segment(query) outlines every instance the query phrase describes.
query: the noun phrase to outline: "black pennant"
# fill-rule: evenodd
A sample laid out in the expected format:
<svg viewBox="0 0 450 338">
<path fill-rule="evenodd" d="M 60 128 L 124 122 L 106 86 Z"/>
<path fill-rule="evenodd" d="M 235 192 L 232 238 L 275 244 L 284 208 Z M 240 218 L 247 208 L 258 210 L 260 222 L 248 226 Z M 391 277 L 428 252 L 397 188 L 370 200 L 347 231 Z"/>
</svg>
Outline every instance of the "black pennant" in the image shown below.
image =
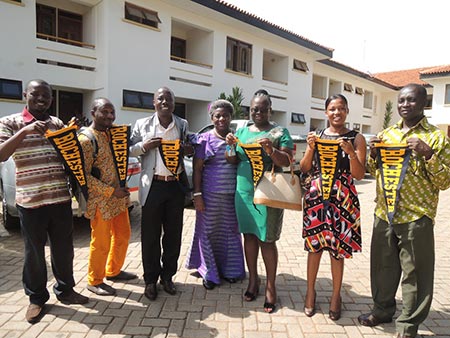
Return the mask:
<svg viewBox="0 0 450 338">
<path fill-rule="evenodd" d="M 82 148 L 77 137 L 77 126 L 71 126 L 52 132 L 47 132 L 45 136 L 54 147 L 61 158 L 67 170 L 77 182 L 86 200 L 88 199 L 88 192 L 85 168 L 84 158 L 82 154 Z"/>
<path fill-rule="evenodd" d="M 175 140 L 162 140 L 159 149 L 160 154 L 165 166 L 172 174 L 178 178 L 178 169 L 181 162 L 181 153 L 180 149 L 181 145 L 180 139 Z"/>
<path fill-rule="evenodd" d="M 375 145 L 377 149 L 378 169 L 380 170 L 383 190 L 387 208 L 387 212 L 389 223 L 392 224 L 396 209 L 399 197 L 399 193 L 409 162 L 411 151 L 405 144 L 391 144 L 379 143 Z"/>
<path fill-rule="evenodd" d="M 126 183 L 127 176 L 128 160 L 129 149 L 130 131 L 130 125 L 115 125 L 109 129 L 111 140 L 110 145 L 116 170 L 119 178 L 120 187 L 125 187 Z"/>
</svg>

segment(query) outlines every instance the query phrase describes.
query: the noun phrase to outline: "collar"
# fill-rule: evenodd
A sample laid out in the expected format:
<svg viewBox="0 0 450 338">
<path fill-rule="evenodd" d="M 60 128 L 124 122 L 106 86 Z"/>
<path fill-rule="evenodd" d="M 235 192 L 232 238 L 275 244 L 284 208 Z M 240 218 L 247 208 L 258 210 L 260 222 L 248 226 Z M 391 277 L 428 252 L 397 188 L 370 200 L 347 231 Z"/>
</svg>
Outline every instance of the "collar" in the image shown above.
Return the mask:
<svg viewBox="0 0 450 338">
<path fill-rule="evenodd" d="M 171 123 L 166 127 L 168 128 L 164 128 L 161 124 L 158 116 L 156 112 L 155 117 L 155 126 L 160 126 L 167 130 L 173 127 L 175 123 L 174 113 L 173 115 L 172 113 L 172 119 Z"/>
<path fill-rule="evenodd" d="M 424 117 L 414 126 L 410 128 L 410 130 L 419 128 L 421 127 L 426 130 L 429 130 L 431 126 L 426 116 L 422 116 Z M 402 119 L 395 124 L 395 127 L 399 129 L 402 129 L 403 125 L 403 119 Z"/>
<path fill-rule="evenodd" d="M 24 107 L 23 111 L 22 112 L 22 117 L 25 123 L 29 123 L 33 122 L 37 120 L 33 114 L 28 111 L 27 107 Z M 50 114 L 48 118 L 49 119 L 47 119 L 43 121 L 47 121 L 51 119 Z"/>
</svg>

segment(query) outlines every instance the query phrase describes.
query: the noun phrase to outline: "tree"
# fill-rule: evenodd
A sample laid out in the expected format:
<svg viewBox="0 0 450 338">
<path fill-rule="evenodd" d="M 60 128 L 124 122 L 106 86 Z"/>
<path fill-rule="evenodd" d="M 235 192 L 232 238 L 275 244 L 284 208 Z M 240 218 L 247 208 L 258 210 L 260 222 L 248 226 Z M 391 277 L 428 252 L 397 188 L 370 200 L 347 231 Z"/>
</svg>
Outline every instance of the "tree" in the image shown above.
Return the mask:
<svg viewBox="0 0 450 338">
<path fill-rule="evenodd" d="M 243 90 L 237 86 L 232 88 L 232 94 L 227 96 L 224 92 L 220 93 L 218 99 L 223 99 L 227 100 L 233 105 L 234 109 L 234 114 L 233 119 L 240 118 L 245 118 L 245 112 L 242 108 L 241 105 L 244 98 L 243 94 Z"/>
<path fill-rule="evenodd" d="M 383 124 L 383 129 L 389 127 L 392 118 L 393 110 L 393 104 L 390 100 L 386 102 L 385 109 Z"/>
</svg>

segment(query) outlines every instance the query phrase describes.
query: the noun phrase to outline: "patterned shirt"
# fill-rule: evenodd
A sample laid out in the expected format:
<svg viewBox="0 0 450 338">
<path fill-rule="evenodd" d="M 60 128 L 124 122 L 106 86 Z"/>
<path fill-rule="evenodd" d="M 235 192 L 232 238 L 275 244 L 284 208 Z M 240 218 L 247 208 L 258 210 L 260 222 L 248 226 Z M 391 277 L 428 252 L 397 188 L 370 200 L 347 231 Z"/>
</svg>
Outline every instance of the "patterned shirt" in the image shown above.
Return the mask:
<svg viewBox="0 0 450 338">
<path fill-rule="evenodd" d="M 110 146 L 110 139 L 109 132 L 102 132 L 89 127 L 97 141 L 97 154 L 94 163 L 94 158 L 93 153 L 94 149 L 91 141 L 88 137 L 82 134 L 78 136 L 83 151 L 89 196 L 87 203 L 87 210 L 85 214 L 85 218 L 93 218 L 98 207 L 104 220 L 108 220 L 118 215 L 127 209 L 129 205 L 129 197 L 119 198 L 112 196 L 115 188 L 119 187 L 119 180 Z M 91 175 L 92 167 L 97 167 L 100 172 L 100 180 Z"/>
<path fill-rule="evenodd" d="M 411 222 L 426 216 L 433 220 L 435 219 L 439 196 L 439 190 L 444 190 L 450 187 L 450 143 L 444 132 L 429 123 L 425 116 L 417 125 L 405 132 L 402 131 L 402 121 L 380 132 L 377 136 L 385 143 L 406 143 L 406 140 L 411 137 L 417 137 L 422 140 L 434 150 L 434 153 L 428 161 L 422 156 L 417 155 L 413 150 L 404 179 L 399 192 L 398 202 L 393 220 L 393 224 L 398 224 Z M 387 221 L 387 207 L 381 186 L 381 176 L 380 172 L 376 167 L 376 159 L 369 158 L 368 164 L 371 174 L 376 175 L 377 183 L 377 193 L 375 213 L 377 217 Z"/>
<path fill-rule="evenodd" d="M 63 165 L 58 156 L 54 148 L 49 142 L 44 135 L 37 133 L 27 135 L 15 151 L 12 156 L 16 166 L 16 203 L 25 208 L 36 208 L 47 205 L 69 202 L 71 199 L 68 187 L 67 177 Z M 36 121 L 33 115 L 25 108 L 22 112 L 5 117 L 0 119 L 0 144 L 6 141 L 15 134 L 28 125 Z M 45 121 L 50 131 L 55 131 L 64 127 L 63 122 L 56 117 L 50 116 L 46 121 Z"/>
</svg>

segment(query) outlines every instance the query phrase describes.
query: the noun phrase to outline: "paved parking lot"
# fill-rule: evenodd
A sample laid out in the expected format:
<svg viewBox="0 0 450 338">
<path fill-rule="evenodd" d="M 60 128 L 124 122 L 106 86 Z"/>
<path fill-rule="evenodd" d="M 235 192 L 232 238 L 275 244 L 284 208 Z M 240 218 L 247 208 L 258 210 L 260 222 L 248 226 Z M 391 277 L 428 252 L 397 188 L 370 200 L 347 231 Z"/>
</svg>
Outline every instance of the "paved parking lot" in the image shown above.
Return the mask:
<svg viewBox="0 0 450 338">
<path fill-rule="evenodd" d="M 203 288 L 201 279 L 183 267 L 192 235 L 195 214 L 192 209 L 186 209 L 182 251 L 179 263 L 180 268 L 174 280 L 179 290 L 177 296 L 170 296 L 161 291 L 156 301 L 151 302 L 143 296 L 144 284 L 142 277 L 128 284 L 114 283 L 119 293 L 114 297 L 97 297 L 85 289 L 86 281 L 89 238 L 89 225 L 80 221 L 75 224 L 75 256 L 74 267 L 77 290 L 92 298 L 87 305 L 67 306 L 58 302 L 52 293 L 46 309 L 47 313 L 39 323 L 30 326 L 24 318 L 29 299 L 23 293 L 21 279 L 23 243 L 19 232 L 6 233 L 0 225 L 0 337 L 83 338 L 106 337 L 189 337 L 264 338 L 268 337 L 317 338 L 372 338 L 391 337 L 396 333 L 393 323 L 374 328 L 361 327 L 357 322 L 357 316 L 370 310 L 369 250 L 375 191 L 374 179 L 366 178 L 357 184 L 362 206 L 363 252 L 346 261 L 343 291 L 343 317 L 335 323 L 328 318 L 329 298 L 331 294 L 331 283 L 329 257 L 324 254 L 318 278 L 317 295 L 318 313 L 310 319 L 303 314 L 303 302 L 306 289 L 306 257 L 301 236 L 301 212 L 286 211 L 282 236 L 279 242 L 279 265 L 277 281 L 279 300 L 278 312 L 270 315 L 263 312 L 264 289 L 255 302 L 244 302 L 241 297 L 246 287 L 246 280 L 232 285 L 225 282 L 218 288 L 208 291 Z M 436 258 L 435 293 L 430 315 L 419 331 L 420 337 L 450 337 L 450 255 L 447 249 L 450 236 L 450 190 L 442 193 L 436 225 Z M 143 276 L 140 253 L 139 207 L 132 211 L 132 236 L 125 266 L 126 270 Z M 264 266 L 260 258 L 260 276 L 264 277 Z M 49 289 L 54 281 L 49 267 Z"/>
</svg>

